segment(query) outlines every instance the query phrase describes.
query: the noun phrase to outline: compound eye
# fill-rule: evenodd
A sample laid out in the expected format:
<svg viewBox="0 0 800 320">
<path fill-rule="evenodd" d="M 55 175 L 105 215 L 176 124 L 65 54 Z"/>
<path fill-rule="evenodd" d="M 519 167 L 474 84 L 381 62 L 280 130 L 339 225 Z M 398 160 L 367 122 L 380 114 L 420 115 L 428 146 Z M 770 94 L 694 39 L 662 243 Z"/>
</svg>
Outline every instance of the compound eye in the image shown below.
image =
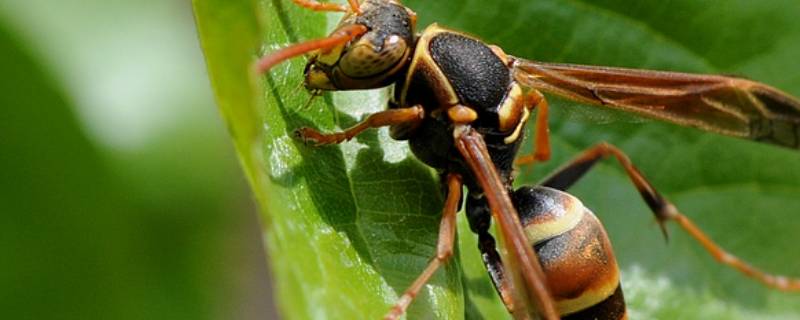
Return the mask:
<svg viewBox="0 0 800 320">
<path fill-rule="evenodd" d="M 405 55 L 408 48 L 406 42 L 399 36 L 394 35 L 386 38 L 381 48 L 376 48 L 370 40 L 365 37 L 361 39 L 350 47 L 340 61 L 338 67 L 341 72 L 351 78 L 366 78 L 381 75 L 396 65 Z"/>
</svg>

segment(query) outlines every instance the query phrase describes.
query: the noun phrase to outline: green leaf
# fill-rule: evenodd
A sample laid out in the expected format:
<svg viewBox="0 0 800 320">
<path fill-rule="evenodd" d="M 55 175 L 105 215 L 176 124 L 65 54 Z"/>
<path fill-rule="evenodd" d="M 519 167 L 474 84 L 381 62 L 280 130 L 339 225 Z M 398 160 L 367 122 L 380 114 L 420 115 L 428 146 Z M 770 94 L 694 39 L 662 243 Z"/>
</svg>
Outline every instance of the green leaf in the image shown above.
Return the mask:
<svg viewBox="0 0 800 320">
<path fill-rule="evenodd" d="M 411 157 L 403 143 L 390 141 L 385 130 L 371 131 L 338 147 L 310 148 L 290 138 L 292 130 L 304 125 L 332 132 L 384 107 L 384 90 L 327 94 L 312 101 L 301 87 L 303 58 L 279 65 L 263 78 L 253 74 L 252 63 L 259 56 L 291 43 L 324 36 L 336 23 L 338 15 L 310 12 L 280 0 L 253 1 L 194 0 L 195 14 L 217 99 L 263 211 L 265 240 L 271 256 L 278 301 L 287 318 L 378 318 L 424 267 L 434 250 L 441 198 L 434 174 Z M 692 1 L 647 2 L 538 0 L 534 1 L 408 1 L 404 2 L 419 14 L 421 27 L 433 22 L 474 34 L 516 56 L 538 60 L 713 73 L 740 74 L 800 95 L 800 62 L 794 56 L 800 49 L 800 7 L 789 1 L 715 1 L 711 3 Z M 587 118 L 572 102 L 553 100 L 554 159 L 520 176 L 518 183 L 528 185 L 593 143 L 606 140 L 624 149 L 660 191 L 725 247 L 766 270 L 800 276 L 800 253 L 795 255 L 793 233 L 800 228 L 800 221 L 791 217 L 800 211 L 800 153 L 654 122 L 638 122 L 611 112 L 591 111 Z M 718 264 L 678 228 L 670 228 L 671 240 L 665 244 L 648 210 L 616 164 L 607 161 L 571 190 L 605 222 L 622 268 L 622 279 L 632 318 L 701 319 L 789 318 L 800 312 L 800 299 L 795 295 L 770 290 Z M 465 227 L 460 229 L 460 256 L 435 278 L 410 309 L 410 318 L 484 318 L 507 317 L 481 267 L 473 237 Z"/>
<path fill-rule="evenodd" d="M 326 95 L 305 106 L 311 97 L 300 88 L 304 62 L 300 59 L 278 66 L 266 77 L 256 77 L 251 68 L 256 57 L 290 43 L 325 35 L 328 26 L 335 23 L 339 17 L 300 10 L 288 1 L 268 1 L 260 3 L 245 1 L 198 1 L 194 3 L 198 25 L 218 103 L 229 125 L 243 163 L 262 206 L 266 241 L 270 253 L 279 305 L 288 318 L 378 318 L 383 315 L 423 268 L 434 250 L 442 201 L 437 183 L 430 169 L 409 156 L 405 144 L 390 140 L 386 131 L 368 133 L 340 147 L 313 148 L 291 139 L 292 130 L 304 125 L 328 131 L 351 125 L 364 114 L 385 108 L 385 94 L 377 91 Z M 426 291 L 408 312 L 416 318 L 452 318 L 462 313 L 458 263 L 452 263 L 432 281 L 433 287 Z"/>
</svg>

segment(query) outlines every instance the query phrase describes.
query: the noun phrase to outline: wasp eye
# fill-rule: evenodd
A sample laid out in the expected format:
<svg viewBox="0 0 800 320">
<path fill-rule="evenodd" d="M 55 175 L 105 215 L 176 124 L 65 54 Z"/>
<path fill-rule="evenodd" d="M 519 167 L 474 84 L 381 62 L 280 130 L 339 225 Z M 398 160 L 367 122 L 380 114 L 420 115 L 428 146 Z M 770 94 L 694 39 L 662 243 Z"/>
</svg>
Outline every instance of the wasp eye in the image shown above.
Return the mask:
<svg viewBox="0 0 800 320">
<path fill-rule="evenodd" d="M 398 36 L 391 36 L 386 38 L 383 44 L 380 48 L 376 48 L 372 42 L 365 38 L 362 39 L 350 47 L 339 62 L 339 68 L 341 72 L 350 77 L 355 78 L 367 78 L 373 76 L 382 75 L 398 63 L 404 56 L 408 48 L 405 40 Z"/>
</svg>

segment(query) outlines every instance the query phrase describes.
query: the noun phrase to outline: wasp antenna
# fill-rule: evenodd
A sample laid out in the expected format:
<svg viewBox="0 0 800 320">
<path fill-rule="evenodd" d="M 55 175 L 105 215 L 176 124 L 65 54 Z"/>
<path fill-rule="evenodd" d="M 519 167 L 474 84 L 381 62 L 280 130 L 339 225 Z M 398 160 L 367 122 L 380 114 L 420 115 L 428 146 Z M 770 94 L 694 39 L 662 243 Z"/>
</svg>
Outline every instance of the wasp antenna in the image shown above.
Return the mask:
<svg viewBox="0 0 800 320">
<path fill-rule="evenodd" d="M 345 43 L 360 35 L 364 34 L 368 30 L 365 26 L 358 24 L 344 26 L 326 38 L 312 40 L 296 44 L 279 50 L 261 58 L 257 63 L 257 71 L 264 74 L 274 66 L 284 61 L 309 52 L 320 49 L 329 49 L 341 44 Z"/>
<path fill-rule="evenodd" d="M 321 3 L 317 1 L 311 0 L 292 0 L 292 2 L 301 7 L 314 11 L 322 11 L 343 12 L 347 12 L 348 10 L 347 6 L 342 5 L 334 3 Z"/>
<path fill-rule="evenodd" d="M 317 1 L 311 0 L 292 0 L 295 4 L 301 7 L 314 11 L 348 12 L 350 10 L 359 16 L 362 13 L 358 0 L 348 0 L 350 8 L 346 6 L 334 3 L 321 3 Z"/>
</svg>

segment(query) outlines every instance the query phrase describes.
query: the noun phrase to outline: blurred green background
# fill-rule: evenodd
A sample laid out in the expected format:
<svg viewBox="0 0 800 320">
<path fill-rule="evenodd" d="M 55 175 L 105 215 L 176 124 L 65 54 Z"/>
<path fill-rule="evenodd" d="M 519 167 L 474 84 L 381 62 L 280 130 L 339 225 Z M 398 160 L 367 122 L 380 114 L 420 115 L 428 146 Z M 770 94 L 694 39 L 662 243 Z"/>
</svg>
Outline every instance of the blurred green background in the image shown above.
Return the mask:
<svg viewBox="0 0 800 320">
<path fill-rule="evenodd" d="M 0 138 L 0 311 L 2 319 L 242 319 L 272 316 L 266 268 L 253 201 L 215 107 L 198 44 L 189 1 L 167 0 L 124 1 L 106 0 L 0 0 Z"/>
</svg>

